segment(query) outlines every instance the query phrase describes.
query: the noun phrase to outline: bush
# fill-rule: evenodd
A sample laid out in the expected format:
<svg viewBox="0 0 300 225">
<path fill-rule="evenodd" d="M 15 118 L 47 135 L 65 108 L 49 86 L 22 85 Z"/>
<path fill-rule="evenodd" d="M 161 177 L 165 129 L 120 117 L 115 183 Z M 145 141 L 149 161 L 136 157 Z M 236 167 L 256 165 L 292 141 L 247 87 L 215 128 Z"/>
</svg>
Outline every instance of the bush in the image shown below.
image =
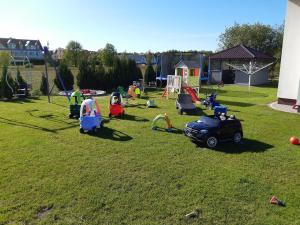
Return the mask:
<svg viewBox="0 0 300 225">
<path fill-rule="evenodd" d="M 46 76 L 43 72 L 42 75 L 42 77 L 40 87 L 40 91 L 43 95 L 47 95 L 48 94 L 47 87 L 47 81 Z"/>
<path fill-rule="evenodd" d="M 156 74 L 154 70 L 152 65 L 150 64 L 148 64 L 145 72 L 144 78 L 144 82 L 147 84 L 149 83 L 147 82 L 155 81 L 156 79 Z"/>
<path fill-rule="evenodd" d="M 0 96 L 3 98 L 12 99 L 14 92 L 16 92 L 17 86 L 16 82 L 15 81 L 10 75 L 10 74 L 7 75 L 8 70 L 7 66 L 4 66 L 2 70 L 2 74 L 0 82 Z M 7 82 L 6 80 L 6 76 L 8 76 L 7 78 Z M 8 80 L 9 85 L 7 83 Z M 10 84 L 11 88 L 9 87 Z M 13 90 L 10 89 L 12 88 Z"/>
<path fill-rule="evenodd" d="M 67 90 L 73 90 L 74 81 L 74 77 L 70 69 L 69 69 L 67 64 L 63 61 L 62 61 L 59 66 L 58 69 L 60 76 L 63 82 L 66 89 Z M 63 91 L 64 89 L 57 76 L 56 77 L 54 80 L 54 82 L 57 87 L 60 91 Z"/>
</svg>

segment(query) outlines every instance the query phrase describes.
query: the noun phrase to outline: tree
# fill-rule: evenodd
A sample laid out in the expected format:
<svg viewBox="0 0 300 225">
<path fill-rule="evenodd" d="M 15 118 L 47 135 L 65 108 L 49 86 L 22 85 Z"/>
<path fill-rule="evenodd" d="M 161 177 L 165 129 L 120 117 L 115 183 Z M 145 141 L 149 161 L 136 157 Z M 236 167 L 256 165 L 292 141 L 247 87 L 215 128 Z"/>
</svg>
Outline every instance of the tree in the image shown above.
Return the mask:
<svg viewBox="0 0 300 225">
<path fill-rule="evenodd" d="M 73 90 L 74 81 L 74 77 L 66 62 L 62 61 L 59 66 L 58 68 L 60 76 L 63 82 L 66 89 L 67 90 Z M 63 86 L 62 85 L 57 76 L 56 76 L 54 80 L 54 82 L 57 87 L 60 91 L 64 90 Z"/>
<path fill-rule="evenodd" d="M 100 59 L 104 65 L 109 67 L 113 66 L 113 61 L 117 54 L 117 50 L 115 48 L 112 44 L 107 43 L 104 49 L 102 49 L 98 51 L 99 53 Z"/>
<path fill-rule="evenodd" d="M 16 83 L 12 77 L 11 78 L 10 74 L 6 74 L 8 73 L 8 68 L 6 65 L 2 67 L 2 76 L 0 80 L 0 96 L 4 98 L 11 99 L 13 96 L 13 92 L 15 92 L 17 87 Z M 6 81 L 6 77 L 7 75 L 7 79 Z M 10 89 L 12 88 L 13 90 Z M 9 86 L 8 84 L 9 82 Z"/>
<path fill-rule="evenodd" d="M 265 25 L 260 23 L 250 24 L 240 24 L 236 23 L 232 26 L 226 28 L 224 32 L 219 37 L 219 45 L 222 49 L 226 49 L 235 46 L 239 44 L 243 44 L 247 46 L 270 55 L 273 56 L 279 53 L 281 53 L 281 49 L 283 37 L 283 25 L 278 27 L 272 27 L 269 25 Z"/>
<path fill-rule="evenodd" d="M 148 82 L 155 81 L 156 78 L 156 74 L 153 68 L 152 64 L 148 64 L 145 72 L 144 79 L 144 83 L 148 84 Z"/>
<path fill-rule="evenodd" d="M 78 66 L 83 57 L 83 53 L 82 46 L 79 42 L 74 41 L 70 41 L 66 47 L 65 53 L 64 54 L 64 58 L 70 65 L 74 65 L 76 67 Z"/>
<path fill-rule="evenodd" d="M 42 77 L 40 85 L 40 90 L 43 95 L 47 95 L 48 94 L 47 85 L 47 79 L 45 74 L 43 73 L 42 72 Z"/>
<path fill-rule="evenodd" d="M 8 66 L 10 63 L 10 53 L 6 52 L 0 52 L 0 67 Z"/>
</svg>

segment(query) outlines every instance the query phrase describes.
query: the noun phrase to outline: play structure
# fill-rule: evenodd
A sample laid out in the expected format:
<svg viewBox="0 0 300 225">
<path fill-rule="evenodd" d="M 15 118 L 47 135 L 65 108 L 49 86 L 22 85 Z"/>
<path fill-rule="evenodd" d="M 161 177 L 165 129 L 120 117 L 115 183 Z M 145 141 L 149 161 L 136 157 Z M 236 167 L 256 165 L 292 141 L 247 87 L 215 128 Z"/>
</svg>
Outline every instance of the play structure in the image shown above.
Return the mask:
<svg viewBox="0 0 300 225">
<path fill-rule="evenodd" d="M 80 132 L 82 133 L 91 131 L 93 132 L 97 132 L 99 128 L 103 126 L 103 120 L 101 116 L 100 108 L 96 100 L 92 99 L 87 99 L 82 102 L 80 110 Z"/>
<path fill-rule="evenodd" d="M 165 114 L 160 114 L 156 116 L 153 120 L 152 125 L 152 130 L 156 130 L 158 129 L 157 125 L 156 125 L 158 121 L 163 120 L 166 122 L 167 126 L 166 130 L 167 132 L 171 132 L 173 131 L 172 129 L 172 125 L 170 119 L 167 114 L 168 113 L 163 113 Z"/>
<path fill-rule="evenodd" d="M 192 101 L 195 102 L 200 101 L 199 97 L 198 99 L 199 93 L 199 87 L 192 87 L 188 85 L 188 83 L 184 82 L 188 80 L 183 76 L 171 75 L 168 75 L 167 78 L 167 84 L 162 95 L 162 97 L 170 98 L 169 97 L 170 93 L 175 93 L 179 94 L 182 92 L 184 92 L 188 94 L 192 97 Z"/>
<path fill-rule="evenodd" d="M 179 94 L 178 93 L 178 97 L 176 101 L 176 109 L 178 110 L 178 114 L 182 115 L 184 113 L 182 112 L 190 113 L 194 113 L 196 111 L 196 107 L 193 103 L 191 95 L 183 93 Z"/>
<path fill-rule="evenodd" d="M 68 102 L 70 102 L 70 92 L 68 92 L 60 75 L 59 71 L 57 67 L 59 63 L 54 60 L 49 52 L 49 51 L 48 47 L 44 47 L 44 51 L 45 67 L 45 73 L 46 83 L 47 89 L 48 103 L 51 103 L 51 101 L 50 97 L 55 85 L 54 82 L 50 90 L 49 85 L 48 68 L 48 64 L 52 66 L 54 66 L 53 67 L 55 71 L 56 77 L 60 83 L 63 88 L 65 95 L 63 95 L 67 97 Z"/>
<path fill-rule="evenodd" d="M 11 56 L 10 58 L 11 70 L 8 69 L 6 75 L 5 80 L 13 95 L 13 96 L 18 97 L 26 97 L 28 94 L 32 87 L 32 78 L 31 63 L 28 57 L 27 56 L 23 57 L 15 57 Z M 27 75 L 21 77 L 25 80 L 21 81 L 19 76 L 18 75 L 18 66 L 21 66 L 27 70 Z M 8 78 L 9 74 L 15 74 L 15 80 L 17 84 L 16 92 L 15 90 L 10 82 Z"/>
<path fill-rule="evenodd" d="M 128 89 L 127 98 L 140 98 L 143 90 L 143 87 L 140 81 L 133 81 L 133 85 L 130 85 Z"/>
<path fill-rule="evenodd" d="M 80 108 L 83 100 L 85 100 L 85 98 L 83 94 L 79 90 L 72 92 L 70 99 L 70 111 L 69 118 L 74 118 L 74 117 L 78 119 L 80 116 Z"/>
<path fill-rule="evenodd" d="M 121 116 L 125 114 L 124 105 L 123 107 L 122 100 L 122 95 L 118 92 L 113 92 L 110 97 L 109 113 L 109 117 L 115 116 Z"/>
</svg>

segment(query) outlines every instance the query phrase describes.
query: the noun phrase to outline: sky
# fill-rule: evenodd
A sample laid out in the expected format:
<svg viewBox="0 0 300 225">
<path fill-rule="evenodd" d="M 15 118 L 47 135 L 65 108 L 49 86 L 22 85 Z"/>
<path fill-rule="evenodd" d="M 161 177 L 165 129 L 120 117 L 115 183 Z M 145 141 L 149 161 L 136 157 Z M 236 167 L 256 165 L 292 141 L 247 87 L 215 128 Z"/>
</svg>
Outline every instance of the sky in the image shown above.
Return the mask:
<svg viewBox="0 0 300 225">
<path fill-rule="evenodd" d="M 218 37 L 226 28 L 231 26 L 235 23 L 254 23 L 258 22 L 274 26 L 282 24 L 284 20 L 287 0 L 169 0 L 52 0 L 2 0 L 0 18 L 0 37 L 6 38 L 10 37 L 24 39 L 39 39 L 44 46 L 49 42 L 50 50 L 66 46 L 70 40 L 75 40 L 81 43 L 84 49 L 96 51 L 104 47 L 107 42 L 114 45 L 118 52 L 143 52 L 150 51 L 154 52 L 174 49 L 182 51 L 193 50 L 210 50 L 214 51 L 218 49 Z"/>
</svg>

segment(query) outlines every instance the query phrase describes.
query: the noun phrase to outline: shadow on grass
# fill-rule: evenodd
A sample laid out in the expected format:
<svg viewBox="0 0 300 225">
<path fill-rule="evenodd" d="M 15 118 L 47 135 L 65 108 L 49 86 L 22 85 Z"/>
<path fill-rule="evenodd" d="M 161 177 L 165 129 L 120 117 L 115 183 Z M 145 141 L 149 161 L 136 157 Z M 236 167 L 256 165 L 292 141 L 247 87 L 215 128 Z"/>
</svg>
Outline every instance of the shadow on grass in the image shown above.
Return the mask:
<svg viewBox="0 0 300 225">
<path fill-rule="evenodd" d="M 27 103 L 35 103 L 34 99 L 35 100 L 39 100 L 39 97 L 31 97 L 29 98 L 21 98 L 5 99 L 1 99 L 0 101 L 14 103 L 22 104 Z"/>
<path fill-rule="evenodd" d="M 146 104 L 138 103 L 136 104 L 130 104 L 126 105 L 125 109 L 126 108 L 136 108 L 145 109 L 146 108 Z"/>
<path fill-rule="evenodd" d="M 98 137 L 98 138 L 107 139 L 115 141 L 119 141 L 123 142 L 125 141 L 129 141 L 133 139 L 132 137 L 120 131 L 116 130 L 106 127 L 102 127 L 97 133 L 93 133 L 89 135 L 91 136 Z"/>
<path fill-rule="evenodd" d="M 158 127 L 154 130 L 152 131 L 154 132 L 158 132 L 156 131 L 161 132 L 166 132 L 176 134 L 183 134 L 183 130 L 181 129 L 176 128 L 174 127 L 172 128 L 172 132 L 168 132 L 166 128 Z"/>
<path fill-rule="evenodd" d="M 122 120 L 126 120 L 138 122 L 148 122 L 149 120 L 145 118 L 133 115 L 127 114 L 124 115 L 120 117 L 112 117 L 109 119 L 113 120 L 111 119 Z"/>
<path fill-rule="evenodd" d="M 212 92 L 216 92 L 219 96 L 236 97 L 241 98 L 257 97 L 261 98 L 268 97 L 268 94 L 257 92 L 251 91 L 250 89 L 250 93 L 248 90 L 242 91 L 229 90 L 215 89 L 205 87 L 201 89 L 201 93 L 205 95 L 208 94 L 209 96 Z"/>
<path fill-rule="evenodd" d="M 43 131 L 45 132 L 56 133 L 56 130 L 54 130 L 46 128 L 32 124 L 27 123 L 15 120 L 8 119 L 6 118 L 0 117 L 0 123 L 7 124 L 9 125 L 21 127 L 33 129 Z"/>
<path fill-rule="evenodd" d="M 227 106 L 227 105 L 230 106 L 247 107 L 254 106 L 255 104 L 244 102 L 231 101 L 225 100 L 219 100 L 221 101 L 217 101 L 221 104 Z"/>
<path fill-rule="evenodd" d="M 256 140 L 244 138 L 241 144 L 235 144 L 231 142 L 222 142 L 214 149 L 213 150 L 230 154 L 237 154 L 245 152 L 250 152 L 257 153 L 264 152 L 274 147 L 275 146 Z M 200 144 L 194 143 L 196 144 L 200 147 L 205 147 L 204 144 Z"/>
</svg>

